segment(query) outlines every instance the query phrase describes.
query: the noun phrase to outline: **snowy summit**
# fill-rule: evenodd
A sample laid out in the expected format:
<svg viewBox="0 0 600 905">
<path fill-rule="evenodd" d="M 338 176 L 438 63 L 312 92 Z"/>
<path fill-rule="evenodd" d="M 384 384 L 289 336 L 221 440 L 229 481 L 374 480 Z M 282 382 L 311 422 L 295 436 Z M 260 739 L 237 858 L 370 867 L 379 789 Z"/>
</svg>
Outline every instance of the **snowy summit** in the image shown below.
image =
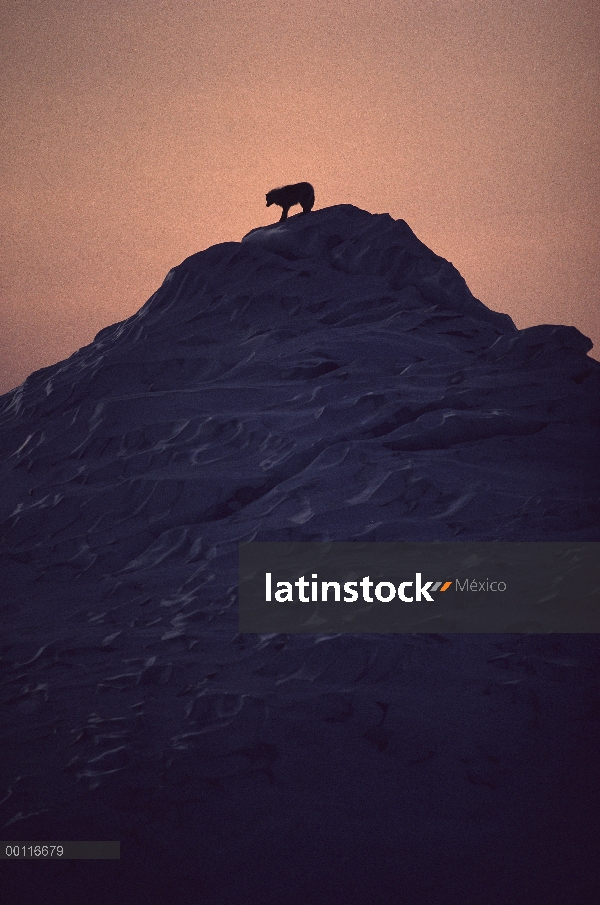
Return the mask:
<svg viewBox="0 0 600 905">
<path fill-rule="evenodd" d="M 173 834 L 172 872 L 151 874 L 157 887 L 170 875 L 167 902 L 367 902 L 371 869 L 383 883 L 385 840 L 404 838 L 410 864 L 419 863 L 425 838 L 454 865 L 485 836 L 506 851 L 509 875 L 535 836 L 517 801 L 545 801 L 562 742 L 553 732 L 541 758 L 520 759 L 510 728 L 530 718 L 531 699 L 515 685 L 481 699 L 482 687 L 498 677 L 494 636 L 471 636 L 468 648 L 408 637 L 237 636 L 237 552 L 240 541 L 599 541 L 600 533 L 598 449 L 600 364 L 588 356 L 592 343 L 573 327 L 546 325 L 517 330 L 511 319 L 476 300 L 454 266 L 428 249 L 403 221 L 340 204 L 253 230 L 240 241 L 215 245 L 182 261 L 136 315 L 105 329 L 69 359 L 37 372 L 0 400 L 2 625 L 3 735 L 0 811 L 3 838 L 139 839 L 153 853 Z M 347 854 L 327 899 L 286 882 L 305 840 Z M 511 898 L 446 891 L 439 902 L 529 902 L 545 882 L 550 896 L 557 881 L 550 855 Z M 544 690 L 544 675 L 518 668 L 517 652 L 529 639 L 502 636 L 517 679 Z M 413 872 L 397 868 L 408 901 L 435 902 Z M 199 833 L 212 859 L 197 866 L 186 847 Z M 487 801 L 509 776 L 514 796 L 498 806 Z M 578 684 L 567 665 L 559 670 L 575 708 Z M 182 877 L 194 869 L 200 896 L 185 898 Z M 236 858 L 248 871 L 242 893 L 232 885 Z M 447 696 L 457 682 L 479 690 L 466 700 Z M 141 859 L 136 882 L 154 868 Z M 389 810 L 406 792 L 404 812 Z M 583 857 L 573 832 L 573 858 Z"/>
<path fill-rule="evenodd" d="M 24 561 L 35 562 L 36 576 L 60 564 L 63 573 L 97 578 L 183 560 L 198 543 L 249 538 L 280 540 L 597 540 L 598 510 L 593 506 L 600 364 L 586 355 L 592 343 L 573 327 L 541 326 L 517 331 L 509 316 L 494 312 L 473 297 L 457 270 L 422 244 L 404 222 L 341 204 L 250 232 L 240 243 L 222 243 L 190 257 L 168 274 L 164 284 L 135 316 L 100 332 L 94 341 L 66 361 L 37 372 L 4 398 L 2 410 L 3 496 L 2 539 Z"/>
</svg>

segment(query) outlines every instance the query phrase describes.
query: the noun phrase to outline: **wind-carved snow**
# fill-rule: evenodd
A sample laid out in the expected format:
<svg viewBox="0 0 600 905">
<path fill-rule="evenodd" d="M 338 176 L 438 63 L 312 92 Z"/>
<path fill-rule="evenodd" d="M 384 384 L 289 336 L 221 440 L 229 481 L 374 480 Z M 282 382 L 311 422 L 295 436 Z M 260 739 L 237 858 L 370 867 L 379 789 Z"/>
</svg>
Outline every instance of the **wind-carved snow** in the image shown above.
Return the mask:
<svg viewBox="0 0 600 905">
<path fill-rule="evenodd" d="M 480 817 L 490 837 L 505 842 L 510 821 L 526 828 L 519 802 L 552 784 L 563 740 L 540 701 L 549 672 L 560 676 L 561 693 L 546 706 L 584 709 L 585 649 L 566 639 L 553 654 L 526 636 L 334 636 L 237 636 L 237 546 L 240 541 L 600 540 L 598 448 L 600 365 L 587 355 L 592 343 L 573 327 L 546 325 L 518 331 L 507 315 L 492 311 L 472 296 L 458 270 L 424 246 L 404 222 L 342 204 L 251 231 L 241 242 L 222 243 L 184 260 L 136 315 L 105 330 L 68 360 L 37 372 L 0 401 L 2 601 L 3 642 L 0 651 L 5 732 L 27 756 L 25 767 L 6 748 L 0 781 L 0 826 L 19 826 L 18 838 L 75 837 L 73 825 L 85 826 L 97 795 L 132 833 L 153 835 L 150 800 L 167 816 L 196 790 L 204 816 L 186 817 L 220 854 L 232 825 L 245 826 L 240 814 L 262 813 L 241 851 L 258 865 L 291 811 L 299 813 L 310 837 L 315 819 L 351 851 L 354 837 L 367 873 L 386 839 L 418 826 L 457 853 L 472 850 L 472 813 L 487 814 L 481 795 L 503 788 L 502 818 Z M 521 754 L 523 727 L 535 719 L 549 732 L 543 758 Z M 237 894 L 228 873 L 215 880 L 212 902 L 252 901 Z M 270 891 L 254 895 L 254 902 L 296 902 L 272 877 Z M 118 838 L 117 831 L 98 816 L 93 838 Z M 400 794 L 407 808 L 393 814 L 388 804 Z M 552 883 L 554 864 L 546 864 L 543 882 Z M 528 847 L 531 834 L 522 829 L 518 845 Z M 226 797 L 235 786 L 239 809 Z M 48 739 L 43 758 L 35 739 Z M 425 895 L 415 879 L 414 901 Z M 268 792 L 271 811 L 258 804 Z"/>
</svg>

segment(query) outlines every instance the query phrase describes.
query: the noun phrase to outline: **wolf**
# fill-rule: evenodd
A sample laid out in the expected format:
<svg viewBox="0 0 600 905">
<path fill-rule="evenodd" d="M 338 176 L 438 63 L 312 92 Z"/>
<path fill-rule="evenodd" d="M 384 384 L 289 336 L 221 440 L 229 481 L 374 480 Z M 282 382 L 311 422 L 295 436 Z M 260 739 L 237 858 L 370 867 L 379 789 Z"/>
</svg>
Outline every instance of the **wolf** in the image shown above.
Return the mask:
<svg viewBox="0 0 600 905">
<path fill-rule="evenodd" d="M 285 221 L 290 207 L 299 203 L 302 207 L 302 213 L 308 213 L 313 207 L 315 200 L 314 187 L 309 183 L 303 182 L 273 189 L 266 194 L 266 207 L 275 204 L 282 207 L 282 214 L 279 222 Z"/>
</svg>

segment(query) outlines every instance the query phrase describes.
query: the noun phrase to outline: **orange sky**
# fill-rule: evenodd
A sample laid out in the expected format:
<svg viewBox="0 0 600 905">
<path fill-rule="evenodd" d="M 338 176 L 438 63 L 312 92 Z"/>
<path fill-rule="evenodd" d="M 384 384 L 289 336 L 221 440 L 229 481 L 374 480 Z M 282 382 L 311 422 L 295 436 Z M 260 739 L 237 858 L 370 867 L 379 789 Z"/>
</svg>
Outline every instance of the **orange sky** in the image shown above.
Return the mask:
<svg viewBox="0 0 600 905">
<path fill-rule="evenodd" d="M 309 179 L 316 188 L 316 208 L 344 202 L 406 220 L 423 242 L 456 265 L 474 294 L 490 307 L 510 314 L 519 328 L 538 323 L 573 324 L 595 341 L 594 357 L 600 357 L 600 301 L 598 297 L 600 10 L 596 0 L 255 0 L 95 0 L 0 0 L 3 117 L 0 159 L 3 172 L 0 219 L 3 250 L 0 278 L 0 393 L 18 384 L 33 370 L 56 362 L 90 341 L 98 330 L 135 312 L 158 287 L 169 269 L 192 253 L 222 241 L 238 240 L 252 228 L 278 219 L 279 209 L 265 207 L 264 194 L 276 185 Z"/>
</svg>

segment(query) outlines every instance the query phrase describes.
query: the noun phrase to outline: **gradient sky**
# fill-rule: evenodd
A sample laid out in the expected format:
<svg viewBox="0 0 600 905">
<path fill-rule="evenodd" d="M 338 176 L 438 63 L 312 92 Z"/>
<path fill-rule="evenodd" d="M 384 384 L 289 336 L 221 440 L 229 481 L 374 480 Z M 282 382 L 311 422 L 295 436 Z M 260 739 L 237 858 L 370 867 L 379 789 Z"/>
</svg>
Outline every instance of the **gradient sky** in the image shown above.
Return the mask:
<svg viewBox="0 0 600 905">
<path fill-rule="evenodd" d="M 0 393 L 20 383 L 31 371 L 58 361 L 92 340 L 97 330 L 132 315 L 160 285 L 169 269 L 191 254 L 221 241 L 239 241 L 249 229 L 278 220 L 280 208 L 265 208 L 265 191 L 284 183 L 308 180 L 316 187 L 316 208 L 344 202 L 406 220 L 421 240 L 459 269 L 473 293 L 490 307 L 510 314 L 520 328 L 540 323 L 572 324 L 594 340 L 600 358 L 599 239 L 599 187 L 600 7 L 596 0 L 421 0 L 169 0 L 0 0 L 3 117 L 0 159 L 3 172 L 0 219 L 3 251 L 0 278 Z"/>
</svg>

